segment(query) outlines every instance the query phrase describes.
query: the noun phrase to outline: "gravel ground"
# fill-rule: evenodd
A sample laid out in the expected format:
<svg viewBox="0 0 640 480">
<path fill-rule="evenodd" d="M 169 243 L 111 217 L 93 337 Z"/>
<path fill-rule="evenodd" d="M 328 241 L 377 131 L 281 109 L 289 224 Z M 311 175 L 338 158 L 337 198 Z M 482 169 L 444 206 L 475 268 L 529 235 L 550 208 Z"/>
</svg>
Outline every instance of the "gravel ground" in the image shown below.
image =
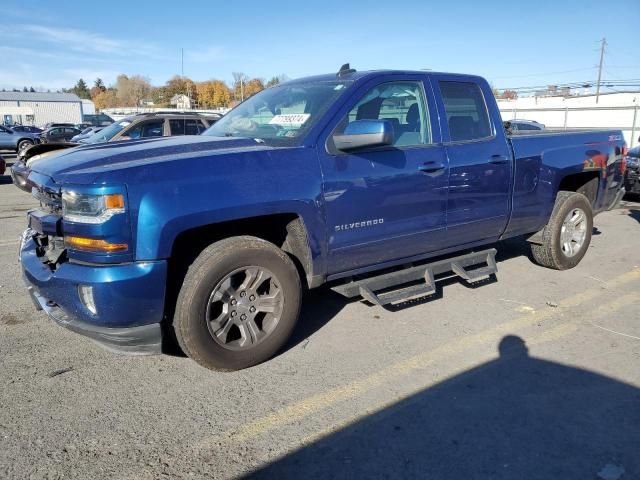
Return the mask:
<svg viewBox="0 0 640 480">
<path fill-rule="evenodd" d="M 25 225 L 25 211 L 35 205 L 34 199 L 14 187 L 6 175 L 0 182 L 0 478 L 93 479 L 229 478 L 247 475 L 266 478 L 467 478 L 541 479 L 640 478 L 640 207 L 640 203 L 626 201 L 620 209 L 597 216 L 591 249 L 579 267 L 562 273 L 533 266 L 523 245 L 515 241 L 500 243 L 497 281 L 474 288 L 448 281 L 431 302 L 417 302 L 392 311 L 347 301 L 325 288 L 308 294 L 299 326 L 286 349 L 267 363 L 240 372 L 213 373 L 180 356 L 127 357 L 111 354 L 88 340 L 58 326 L 34 309 L 22 285 L 17 257 L 17 238 Z"/>
</svg>

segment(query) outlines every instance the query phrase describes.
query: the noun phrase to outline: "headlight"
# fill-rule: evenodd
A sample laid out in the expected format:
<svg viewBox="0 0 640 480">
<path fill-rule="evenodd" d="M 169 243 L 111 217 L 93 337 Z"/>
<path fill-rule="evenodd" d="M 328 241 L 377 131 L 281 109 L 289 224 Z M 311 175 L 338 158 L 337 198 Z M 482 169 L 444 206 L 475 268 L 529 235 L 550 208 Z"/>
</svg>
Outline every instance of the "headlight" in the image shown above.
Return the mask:
<svg viewBox="0 0 640 480">
<path fill-rule="evenodd" d="M 97 195 L 78 193 L 71 191 L 62 191 L 62 202 L 63 216 L 66 221 L 79 223 L 100 224 L 105 222 L 116 214 L 124 213 L 124 198 L 122 194 L 117 194 Z"/>
</svg>

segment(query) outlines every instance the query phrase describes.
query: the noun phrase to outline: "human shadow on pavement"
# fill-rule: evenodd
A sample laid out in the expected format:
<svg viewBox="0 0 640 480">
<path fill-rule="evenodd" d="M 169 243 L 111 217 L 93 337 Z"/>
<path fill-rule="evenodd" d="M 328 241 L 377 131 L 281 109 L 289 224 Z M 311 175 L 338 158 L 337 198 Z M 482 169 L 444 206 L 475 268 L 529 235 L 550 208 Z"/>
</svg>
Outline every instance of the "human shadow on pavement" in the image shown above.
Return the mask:
<svg viewBox="0 0 640 480">
<path fill-rule="evenodd" d="M 518 336 L 505 336 L 499 344 L 499 358 L 476 367 L 364 418 L 343 429 L 290 454 L 250 474 L 246 478 L 309 479 L 380 479 L 483 479 L 526 480 L 620 478 L 640 478 L 640 389 L 596 373 L 529 356 L 525 343 Z M 424 370 L 425 382 L 430 381 L 431 373 Z M 608 475 L 598 478 L 599 471 Z"/>
</svg>

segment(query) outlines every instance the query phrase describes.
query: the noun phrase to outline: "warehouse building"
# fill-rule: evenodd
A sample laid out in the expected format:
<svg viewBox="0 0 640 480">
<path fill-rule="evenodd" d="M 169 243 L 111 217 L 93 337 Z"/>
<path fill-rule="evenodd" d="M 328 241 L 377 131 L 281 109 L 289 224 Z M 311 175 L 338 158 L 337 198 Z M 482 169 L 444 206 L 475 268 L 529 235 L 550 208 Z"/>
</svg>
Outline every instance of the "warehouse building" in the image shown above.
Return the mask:
<svg viewBox="0 0 640 480">
<path fill-rule="evenodd" d="M 0 92 L 0 123 L 42 126 L 50 122 L 58 122 L 81 123 L 84 113 L 93 113 L 84 111 L 83 102 L 77 95 L 69 93 L 16 92 Z"/>
</svg>

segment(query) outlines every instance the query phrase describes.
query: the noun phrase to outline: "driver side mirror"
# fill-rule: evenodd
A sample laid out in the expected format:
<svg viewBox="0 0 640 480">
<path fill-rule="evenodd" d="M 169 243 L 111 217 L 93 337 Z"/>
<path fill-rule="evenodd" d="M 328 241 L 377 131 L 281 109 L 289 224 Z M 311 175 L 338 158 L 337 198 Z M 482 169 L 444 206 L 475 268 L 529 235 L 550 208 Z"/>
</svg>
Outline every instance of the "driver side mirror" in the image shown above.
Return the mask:
<svg viewBox="0 0 640 480">
<path fill-rule="evenodd" d="M 389 120 L 357 120 L 348 124 L 342 134 L 334 135 L 333 140 L 336 148 L 341 151 L 350 151 L 365 148 L 369 148 L 392 145 L 394 142 L 394 131 L 393 126 Z"/>
</svg>

